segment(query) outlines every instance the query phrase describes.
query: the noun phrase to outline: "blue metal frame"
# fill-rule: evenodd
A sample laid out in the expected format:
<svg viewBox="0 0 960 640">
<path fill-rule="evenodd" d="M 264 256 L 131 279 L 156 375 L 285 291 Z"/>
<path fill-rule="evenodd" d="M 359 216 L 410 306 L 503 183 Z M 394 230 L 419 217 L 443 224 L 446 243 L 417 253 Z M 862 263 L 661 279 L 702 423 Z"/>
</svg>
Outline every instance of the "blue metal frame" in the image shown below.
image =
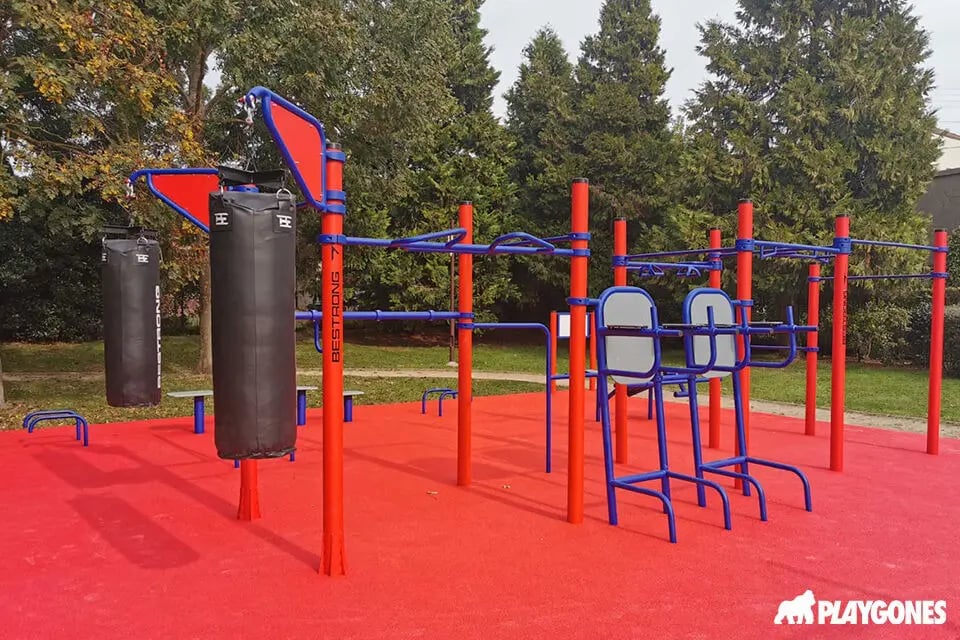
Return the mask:
<svg viewBox="0 0 960 640">
<path fill-rule="evenodd" d="M 402 249 L 413 252 L 484 255 L 526 255 L 545 254 L 563 257 L 589 257 L 590 253 L 589 249 L 575 249 L 559 248 L 549 242 L 521 232 L 513 232 L 496 237 L 490 244 L 439 243 L 420 239 L 429 236 L 449 237 L 450 232 L 438 232 L 438 233 L 399 239 L 385 239 L 322 234 L 317 237 L 317 242 L 321 244 L 337 244 L 345 246 L 359 246 Z M 511 241 L 517 238 L 522 238 L 525 244 L 516 244 Z M 537 246 L 528 246 L 532 242 Z"/>
<path fill-rule="evenodd" d="M 624 375 L 651 379 L 649 383 L 628 386 L 628 391 L 638 392 L 647 388 L 652 389 L 656 407 L 659 468 L 648 472 L 616 477 L 614 467 L 609 398 L 601 404 L 601 422 L 609 522 L 615 526 L 618 522 L 616 490 L 622 489 L 654 497 L 661 501 L 668 520 L 668 532 L 671 543 L 677 543 L 676 520 L 670 494 L 670 479 L 694 483 L 698 488 L 709 487 L 717 491 L 723 504 L 724 527 L 728 530 L 732 527 L 728 495 L 720 485 L 707 479 L 676 472 L 669 469 L 667 450 L 667 439 L 663 401 L 663 388 L 665 384 L 677 384 L 688 380 L 686 372 L 696 375 L 697 368 L 663 366 L 661 358 L 660 337 L 684 337 L 689 330 L 716 337 L 716 327 L 665 329 L 659 323 L 656 306 L 651 296 L 645 290 L 634 287 L 621 286 L 608 288 L 601 296 L 597 310 L 597 334 L 600 340 L 597 346 L 599 383 L 606 389 L 610 375 Z M 643 372 L 615 370 L 608 367 L 605 336 L 629 335 L 653 338 L 654 360 L 651 370 Z M 609 296 L 620 292 L 642 293 L 652 304 L 650 328 L 629 330 L 607 326 L 603 316 L 604 303 Z M 636 485 L 650 480 L 660 480 L 660 491 Z M 715 348 L 710 359 L 715 360 Z"/>
<path fill-rule="evenodd" d="M 327 141 L 323 124 L 311 114 L 265 87 L 255 86 L 246 93 L 245 102 L 252 107 L 259 98 L 265 123 L 286 164 L 307 201 L 311 206 L 320 211 L 327 211 L 327 187 L 326 164 L 324 160 L 327 154 Z M 315 128 L 319 133 L 321 145 L 321 152 L 324 156 L 320 163 L 321 173 L 321 192 L 318 200 L 308 186 L 284 139 L 277 129 L 271 108 L 274 102 L 302 118 Z"/>
<path fill-rule="evenodd" d="M 760 323 L 756 326 L 747 323 L 745 314 L 740 314 L 741 320 L 735 327 L 738 333 L 743 336 L 744 355 L 742 360 L 737 360 L 732 367 L 712 366 L 713 370 L 731 372 L 735 412 L 736 434 L 739 454 L 729 458 L 705 462 L 702 458 L 702 450 L 697 399 L 697 385 L 700 381 L 693 377 L 688 378 L 688 393 L 693 439 L 694 462 L 697 477 L 704 477 L 704 472 L 740 479 L 743 483 L 743 494 L 749 497 L 751 485 L 757 490 L 761 521 L 767 521 L 766 497 L 761 485 L 749 472 L 749 463 L 791 472 L 799 477 L 803 486 L 806 511 L 812 511 L 812 501 L 809 481 L 806 476 L 798 467 L 751 456 L 748 452 L 745 434 L 742 392 L 740 378 L 736 373 L 746 367 L 783 368 L 792 363 L 798 351 L 796 338 L 798 333 L 817 330 L 813 327 L 794 325 L 792 308 L 788 307 L 786 323 Z M 789 342 L 787 359 L 779 363 L 756 362 L 751 359 L 750 336 L 762 333 L 787 333 Z M 733 307 L 738 305 L 721 289 L 699 288 L 690 292 L 685 298 L 682 313 L 685 322 L 691 322 L 691 306 L 697 296 L 707 293 L 714 295 L 721 294 Z M 694 359 L 692 339 L 685 341 L 686 360 L 690 363 Z M 701 507 L 706 505 L 705 491 L 698 485 L 698 503 Z M 731 471 L 724 467 L 739 466 L 739 472 Z"/>
<path fill-rule="evenodd" d="M 375 311 L 347 311 L 343 313 L 344 320 L 374 321 L 404 321 L 408 320 L 429 321 L 439 321 L 460 320 L 472 317 L 472 314 L 462 314 L 458 312 L 428 310 L 424 311 Z M 307 311 L 295 311 L 295 320 L 317 322 L 322 320 L 322 312 L 311 310 Z"/>
<path fill-rule="evenodd" d="M 461 323 L 457 326 L 464 328 L 470 328 L 474 330 L 506 329 L 525 330 L 538 330 L 544 334 L 546 342 L 545 377 L 546 388 L 545 393 L 545 473 L 552 473 L 552 405 L 551 374 L 553 363 L 551 351 L 552 335 L 548 327 L 540 323 L 505 322 L 487 323 L 470 323 Z"/>
<path fill-rule="evenodd" d="M 448 238 L 447 245 L 451 245 L 459 243 L 467 234 L 466 229 L 460 228 L 451 229 L 433 232 L 405 238 L 395 239 L 391 241 L 391 247 L 404 247 L 414 243 L 419 242 Z"/>
<path fill-rule="evenodd" d="M 867 240 L 856 239 L 850 238 L 850 245 L 876 246 L 907 249 L 916 250 L 923 250 L 933 252 L 946 252 L 948 247 L 941 247 L 893 242 L 889 241 Z"/>
<path fill-rule="evenodd" d="M 23 420 L 23 428 L 27 429 L 28 433 L 32 433 L 38 424 L 43 421 L 48 421 L 75 420 L 75 439 L 82 442 L 82 446 L 89 447 L 89 425 L 86 419 L 75 411 L 67 409 L 56 409 L 54 410 L 38 410 L 28 413 Z"/>
<path fill-rule="evenodd" d="M 200 221 L 187 211 L 158 191 L 153 183 L 152 176 L 157 175 L 218 175 L 218 170 L 214 168 L 167 168 L 165 169 L 141 169 L 134 172 L 128 177 L 128 185 L 132 186 L 140 177 L 144 177 L 148 188 L 153 195 L 177 213 L 205 232 L 209 233 L 209 227 Z"/>
<path fill-rule="evenodd" d="M 457 391 L 450 388 L 441 388 L 429 388 L 425 390 L 421 396 L 421 414 L 424 415 L 426 414 L 428 396 L 433 393 L 437 393 L 440 394 L 438 398 L 438 416 L 442 416 L 442 401 L 444 397 L 448 397 L 457 398 Z"/>
<path fill-rule="evenodd" d="M 852 281 L 865 280 L 907 279 L 928 279 L 930 280 L 949 277 L 947 273 L 937 272 L 930 272 L 923 274 L 886 274 L 870 275 L 848 276 L 848 280 Z M 834 276 L 821 276 L 814 279 L 807 278 L 813 281 L 826 281 L 833 280 Z"/>
<path fill-rule="evenodd" d="M 700 277 L 703 272 L 722 271 L 723 267 L 722 262 L 719 257 L 713 258 L 711 253 L 711 260 L 707 261 L 657 262 L 633 260 L 631 256 L 614 255 L 612 259 L 613 268 L 624 267 L 630 272 L 637 272 L 643 277 L 657 277 L 665 275 L 667 271 L 675 271 L 679 277 Z"/>
</svg>

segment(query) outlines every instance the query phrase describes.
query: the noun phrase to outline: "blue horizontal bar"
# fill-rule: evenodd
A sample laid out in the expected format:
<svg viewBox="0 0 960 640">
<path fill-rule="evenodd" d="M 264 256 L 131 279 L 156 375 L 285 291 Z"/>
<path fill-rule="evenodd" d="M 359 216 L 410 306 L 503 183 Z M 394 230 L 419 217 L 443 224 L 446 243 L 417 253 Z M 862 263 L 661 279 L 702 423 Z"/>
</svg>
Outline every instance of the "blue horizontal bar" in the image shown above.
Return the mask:
<svg viewBox="0 0 960 640">
<path fill-rule="evenodd" d="M 921 274 L 899 274 L 877 275 L 870 275 L 848 276 L 848 280 L 870 280 L 893 279 L 935 279 L 941 277 L 932 272 L 931 273 Z M 833 280 L 835 276 L 826 276 L 819 278 L 822 280 Z"/>
<path fill-rule="evenodd" d="M 642 268 L 651 267 L 667 269 L 674 269 L 679 270 L 684 269 L 707 270 L 714 268 L 713 264 L 709 262 L 643 262 L 627 260 L 626 262 L 614 266 L 625 266 L 629 269 L 634 268 Z"/>
<path fill-rule="evenodd" d="M 412 320 L 439 321 L 458 320 L 463 317 L 459 312 L 439 311 L 415 311 L 411 312 L 399 311 L 344 311 L 342 317 L 346 320 L 379 321 L 397 321 Z M 295 316 L 296 320 L 309 321 L 316 321 L 321 320 L 323 316 L 322 312 L 316 311 L 296 311 Z"/>
<path fill-rule="evenodd" d="M 697 249 L 657 252 L 637 254 L 630 254 L 623 256 L 626 260 L 668 257 L 677 257 L 691 255 L 706 255 L 715 254 L 723 256 L 724 255 L 728 256 L 736 253 L 735 249 L 731 247 L 723 247 L 715 249 Z"/>
<path fill-rule="evenodd" d="M 198 175 L 202 174 L 209 175 L 214 175 L 219 173 L 218 169 L 214 168 L 147 168 L 134 171 L 128 178 L 128 182 L 135 183 L 141 176 L 160 175 Z"/>
<path fill-rule="evenodd" d="M 901 243 L 887 241 L 869 240 L 851 239 L 850 243 L 855 245 L 878 246 L 929 251 L 936 252 L 946 249 L 933 246 Z"/>
<path fill-rule="evenodd" d="M 655 470 L 647 472 L 618 477 L 613 479 L 612 483 L 619 485 L 630 485 L 635 483 L 644 482 L 661 478 L 665 475 L 665 470 Z"/>
<path fill-rule="evenodd" d="M 488 322 L 486 323 L 471 323 L 470 326 L 475 329 L 481 330 L 500 329 L 518 329 L 539 330 L 545 332 L 549 332 L 548 327 L 541 323 L 519 322 Z"/>
<path fill-rule="evenodd" d="M 572 257 L 585 254 L 580 251 L 572 249 L 556 248 L 548 249 L 541 247 L 502 245 L 458 244 L 449 244 L 421 241 L 413 241 L 398 247 L 394 240 L 358 237 L 343 237 L 341 244 L 348 246 L 363 246 L 389 248 L 401 248 L 412 252 L 484 255 L 506 254 L 515 255 L 525 255 L 548 254 L 563 257 Z"/>
<path fill-rule="evenodd" d="M 792 348 L 786 345 L 751 345 L 751 350 L 770 351 L 788 351 Z M 815 353 L 819 352 L 819 347 L 812 347 L 798 346 L 794 349 L 798 352 L 805 353 L 811 352 Z"/>
<path fill-rule="evenodd" d="M 759 247 L 774 248 L 779 248 L 796 251 L 799 250 L 822 252 L 826 254 L 835 254 L 839 251 L 832 247 L 824 246 L 820 246 L 770 241 L 755 240 L 755 246 Z"/>
</svg>

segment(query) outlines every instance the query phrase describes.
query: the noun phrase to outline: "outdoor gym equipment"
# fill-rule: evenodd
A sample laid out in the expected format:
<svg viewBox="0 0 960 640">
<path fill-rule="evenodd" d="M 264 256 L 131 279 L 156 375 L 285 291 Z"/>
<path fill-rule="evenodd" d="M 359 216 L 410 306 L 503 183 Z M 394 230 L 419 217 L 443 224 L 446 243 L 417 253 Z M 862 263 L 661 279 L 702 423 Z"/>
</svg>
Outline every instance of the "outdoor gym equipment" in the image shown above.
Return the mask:
<svg viewBox="0 0 960 640">
<path fill-rule="evenodd" d="M 28 413 L 23 420 L 23 428 L 27 429 L 28 433 L 32 433 L 40 422 L 49 421 L 55 421 L 60 422 L 66 420 L 70 420 L 74 421 L 76 430 L 75 439 L 81 441 L 84 447 L 89 447 L 89 428 L 88 421 L 76 411 L 67 409 L 57 409 L 53 410 L 39 410 Z"/>
<path fill-rule="evenodd" d="M 851 239 L 850 234 L 850 219 L 845 215 L 836 216 L 832 245 L 822 246 L 759 240 L 754 237 L 753 202 L 742 199 L 737 208 L 737 238 L 734 247 L 720 247 L 719 234 L 711 234 L 709 248 L 626 255 L 625 237 L 615 245 L 614 284 L 626 283 L 626 263 L 649 263 L 644 275 L 680 274 L 691 276 L 710 270 L 712 286 L 719 284 L 719 273 L 724 259 L 736 257 L 736 274 L 737 322 L 743 317 L 749 325 L 752 314 L 752 280 L 754 259 L 796 259 L 809 262 L 808 283 L 808 325 L 816 327 L 819 317 L 819 282 L 833 280 L 833 321 L 831 371 L 830 469 L 842 472 L 843 459 L 846 371 L 846 338 L 848 285 L 850 281 L 880 279 L 928 279 L 933 280 L 927 436 L 927 453 L 938 454 L 941 406 L 943 337 L 947 244 L 947 233 L 941 229 L 935 232 L 933 246 L 874 240 Z M 929 273 L 905 274 L 849 275 L 851 251 L 857 247 L 881 247 L 893 249 L 926 251 L 932 254 L 932 269 Z M 796 348 L 806 355 L 805 434 L 815 435 L 817 370 L 819 340 L 817 330 L 807 333 L 806 346 Z M 750 368 L 757 365 L 754 360 L 734 373 L 742 393 L 744 444 L 749 445 L 750 429 Z M 737 357 L 744 361 L 747 335 L 737 335 Z M 832 265 L 832 276 L 821 276 L 821 265 Z M 719 444 L 719 433 L 711 428 L 710 445 Z M 781 350 L 778 346 L 753 346 L 755 350 Z M 718 414 L 710 423 L 719 425 Z M 625 415 L 626 395 L 621 403 Z"/>
<path fill-rule="evenodd" d="M 297 435 L 297 406 L 292 400 L 297 397 L 295 340 L 296 240 L 296 210 L 292 194 L 284 191 L 262 192 L 224 190 L 210 194 L 210 253 L 212 308 L 213 387 L 215 402 L 215 436 L 218 455 L 224 459 L 268 458 L 288 456 L 294 449 Z M 243 177 L 239 180 L 248 185 L 249 177 Z"/>
<path fill-rule="evenodd" d="M 106 227 L 102 241 L 102 276 L 104 355 L 106 399 L 111 407 L 141 407 L 158 405 L 161 399 L 161 352 L 159 244 L 153 232 L 135 228 Z"/>
<path fill-rule="evenodd" d="M 671 499 L 671 479 L 696 484 L 700 493 L 706 486 L 714 489 L 721 496 L 725 529 L 731 529 L 730 501 L 722 487 L 711 480 L 674 471 L 669 468 L 663 394 L 664 385 L 690 381 L 692 377 L 706 372 L 714 365 L 714 354 L 700 367 L 673 367 L 663 364 L 661 354 L 661 338 L 681 338 L 695 332 L 712 340 L 720 333 L 733 331 L 715 327 L 711 318 L 707 325 L 702 327 L 680 326 L 669 328 L 660 324 L 654 299 L 644 290 L 636 287 L 615 286 L 603 291 L 597 306 L 598 360 L 598 384 L 605 389 L 610 381 L 627 390 L 652 388 L 656 405 L 656 421 L 659 467 L 653 471 L 617 477 L 615 473 L 609 399 L 601 404 L 601 419 L 608 514 L 610 524 L 618 524 L 616 489 L 622 489 L 654 497 L 660 500 L 667 516 L 670 542 L 677 542 L 676 521 Z M 655 480 L 660 480 L 660 491 L 638 485 Z"/>
<path fill-rule="evenodd" d="M 572 185 L 571 233 L 544 239 L 520 231 L 501 235 L 487 244 L 473 243 L 473 206 L 463 201 L 458 208 L 459 227 L 405 238 L 382 239 L 344 236 L 343 217 L 346 213 L 346 194 L 343 188 L 343 166 L 347 157 L 337 144 L 328 142 L 323 126 L 315 117 L 265 88 L 256 86 L 242 100 L 250 122 L 258 105 L 267 127 L 307 204 L 321 214 L 321 277 L 322 303 L 320 312 L 296 312 L 295 318 L 320 322 L 314 331 L 323 359 L 323 526 L 321 571 L 329 575 L 345 573 L 343 481 L 343 412 L 340 403 L 343 390 L 343 357 L 344 321 L 352 319 L 379 320 L 456 320 L 459 346 L 458 375 L 457 484 L 465 487 L 471 483 L 472 415 L 472 332 L 483 329 L 531 329 L 545 332 L 549 346 L 549 330 L 537 323 L 473 323 L 473 255 L 551 255 L 571 259 L 571 320 L 567 520 L 575 524 L 583 521 L 584 489 L 584 402 L 588 240 L 588 185 L 586 179 L 576 179 Z M 457 312 L 345 312 L 344 303 L 343 251 L 347 246 L 362 246 L 423 253 L 445 253 L 459 255 L 459 300 Z M 218 183 L 211 169 L 185 169 L 181 170 L 141 170 L 130 177 L 130 189 L 137 178 L 145 177 L 152 192 L 200 228 L 204 228 L 201 201 L 187 197 L 192 189 L 215 190 Z M 256 497 L 256 461 L 242 461 L 251 472 L 241 474 L 241 505 Z M 550 357 L 546 362 L 547 402 L 547 467 L 550 459 L 549 385 Z M 252 509 L 245 515 L 255 518 Z"/>
<path fill-rule="evenodd" d="M 745 431 L 742 390 L 737 376 L 732 376 L 732 382 L 736 429 L 737 455 L 729 458 L 703 462 L 697 399 L 697 385 L 704 378 L 712 380 L 735 373 L 747 366 L 766 368 L 784 368 L 793 362 L 798 352 L 796 334 L 814 331 L 815 327 L 795 325 L 791 306 L 786 309 L 786 322 L 748 322 L 744 314 L 739 314 L 739 321 L 735 322 L 735 308 L 742 306 L 741 301 L 733 301 L 722 289 L 701 288 L 691 291 L 685 298 L 683 308 L 683 320 L 686 326 L 699 327 L 707 326 L 730 327 L 736 330 L 707 336 L 700 333 L 687 333 L 684 337 L 684 350 L 687 367 L 699 375 L 689 377 L 687 387 L 693 438 L 693 448 L 695 468 L 698 477 L 703 477 L 705 471 L 742 480 L 744 495 L 749 495 L 751 485 L 757 489 L 761 520 L 767 520 L 766 500 L 761 485 L 749 472 L 749 463 L 791 472 L 799 477 L 803 486 L 806 511 L 812 510 L 810 485 L 804 473 L 794 466 L 750 456 Z M 788 341 L 786 357 L 781 362 L 752 361 L 751 335 L 785 335 Z M 705 496 L 702 486 L 698 486 L 698 505 L 705 506 Z M 738 350 L 735 336 L 739 336 L 744 346 L 743 356 L 738 358 Z M 730 471 L 725 467 L 737 467 L 739 471 Z"/>
</svg>

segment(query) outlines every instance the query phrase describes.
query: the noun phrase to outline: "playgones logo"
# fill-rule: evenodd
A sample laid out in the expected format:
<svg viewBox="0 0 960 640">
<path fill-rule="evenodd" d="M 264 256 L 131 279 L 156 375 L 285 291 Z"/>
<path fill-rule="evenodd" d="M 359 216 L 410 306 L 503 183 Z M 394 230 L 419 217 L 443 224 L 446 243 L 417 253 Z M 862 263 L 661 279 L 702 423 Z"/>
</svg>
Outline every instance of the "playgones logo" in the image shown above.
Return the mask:
<svg viewBox="0 0 960 640">
<path fill-rule="evenodd" d="M 895 625 L 941 625 L 946 623 L 946 602 L 942 600 L 885 601 L 881 600 L 817 600 L 810 589 L 793 599 L 781 602 L 774 620 L 775 624 L 785 624 L 876 625 L 890 624 Z"/>
</svg>

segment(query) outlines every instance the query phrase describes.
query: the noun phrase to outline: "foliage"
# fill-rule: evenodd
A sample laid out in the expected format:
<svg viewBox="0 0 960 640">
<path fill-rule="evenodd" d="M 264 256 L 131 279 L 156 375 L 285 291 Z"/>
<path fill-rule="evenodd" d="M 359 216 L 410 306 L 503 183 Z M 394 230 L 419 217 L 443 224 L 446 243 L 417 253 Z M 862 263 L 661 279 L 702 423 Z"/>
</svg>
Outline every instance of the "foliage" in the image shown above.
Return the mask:
<svg viewBox="0 0 960 640">
<path fill-rule="evenodd" d="M 628 234 L 633 240 L 630 248 L 649 248 L 652 231 L 660 226 L 664 216 L 672 205 L 677 153 L 676 141 L 669 127 L 670 111 L 663 93 L 671 72 L 665 67 L 665 53 L 659 45 L 660 18 L 652 13 L 650 0 L 606 0 L 601 9 L 599 32 L 584 39 L 577 68 L 576 129 L 570 140 L 578 140 L 577 150 L 584 175 L 591 180 L 591 289 L 597 292 L 610 283 L 613 220 L 620 216 L 628 219 Z"/>
<path fill-rule="evenodd" d="M 155 140 L 168 136 L 182 125 L 167 100 L 174 88 L 164 67 L 159 24 L 128 0 L 12 1 L 0 7 L 0 156 L 3 160 L 0 175 L 0 220 L 8 218 L 28 201 L 56 201 L 61 205 L 85 210 L 76 218 L 76 232 L 91 239 L 102 222 L 102 214 L 90 210 L 87 194 L 95 193 L 109 202 L 122 194 L 122 176 Z M 149 152 L 163 153 L 162 147 L 152 147 Z"/>
<path fill-rule="evenodd" d="M 887 302 L 877 301 L 865 306 L 849 310 L 847 329 L 847 346 L 848 354 L 856 357 L 858 361 L 879 361 L 885 363 L 904 363 L 910 323 L 910 313 L 906 308 Z"/>
<path fill-rule="evenodd" d="M 910 321 L 908 352 L 915 363 L 924 367 L 929 366 L 930 334 L 931 324 L 931 307 L 929 303 L 925 303 L 911 310 Z M 960 377 L 960 305 L 948 305 L 945 309 L 943 363 L 945 376 Z"/>
<path fill-rule="evenodd" d="M 524 229 L 541 237 L 561 235 L 569 230 L 571 179 L 578 175 L 577 158 L 572 152 L 575 125 L 574 98 L 576 89 L 572 65 L 558 35 L 551 28 L 542 28 L 524 50 L 524 62 L 520 65 L 518 78 L 506 94 L 507 106 L 506 129 L 512 139 L 515 161 L 511 176 L 518 190 L 518 219 L 522 220 Z M 562 308 L 569 291 L 569 270 L 558 267 L 555 261 L 535 257 L 517 260 L 512 278 L 523 287 L 520 306 L 535 308 L 541 317 L 550 309 Z"/>
<path fill-rule="evenodd" d="M 736 25 L 712 21 L 701 27 L 701 54 L 707 57 L 712 79 L 703 84 L 685 110 L 693 123 L 685 133 L 686 147 L 683 162 L 688 207 L 718 217 L 728 238 L 734 236 L 736 199 L 747 195 L 756 201 L 755 234 L 763 239 L 829 245 L 835 214 L 851 214 L 853 236 L 922 243 L 927 226 L 914 207 L 931 177 L 938 146 L 932 135 L 936 120 L 927 102 L 934 75 L 924 65 L 929 55 L 928 40 L 910 6 L 902 0 L 879 3 L 862 0 L 778 0 L 772 3 L 741 0 Z M 757 298 L 769 298 L 784 304 L 796 300 L 805 275 L 792 264 L 770 262 L 756 278 Z M 909 272 L 922 270 L 921 253 L 864 250 L 851 260 L 851 274 Z M 851 295 L 851 308 L 865 303 L 878 287 L 864 286 Z"/>
<path fill-rule="evenodd" d="M 88 241 L 72 233 L 74 211 L 65 206 L 37 207 L 17 212 L 12 219 L 4 223 L 0 239 L 0 297 L 4 302 L 0 307 L 0 341 L 70 341 L 94 339 L 100 336 L 101 309 L 100 270 L 100 243 Z"/>
<path fill-rule="evenodd" d="M 948 243 L 949 251 L 947 257 L 947 266 L 948 278 L 946 284 L 946 298 L 947 304 L 960 304 L 960 227 L 951 231 L 948 236 Z"/>
<path fill-rule="evenodd" d="M 499 78 L 489 61 L 490 48 L 483 42 L 486 31 L 479 26 L 481 0 L 453 0 L 451 25 L 455 50 L 445 70 L 446 91 L 455 99 L 454 110 L 437 120 L 434 140 L 412 155 L 414 171 L 409 196 L 395 203 L 388 232 L 391 237 L 402 237 L 459 226 L 454 217 L 458 201 L 471 201 L 474 206 L 474 241 L 482 244 L 513 230 L 514 190 L 509 175 L 512 158 L 510 142 L 492 113 L 492 92 Z M 391 255 L 389 262 L 382 262 L 377 302 L 401 309 L 420 308 L 449 308 L 449 256 L 438 254 L 418 255 L 401 252 Z M 474 272 L 474 309 L 479 319 L 489 319 L 493 307 L 516 298 L 516 289 L 509 277 L 509 262 L 503 259 L 479 257 Z"/>
</svg>

